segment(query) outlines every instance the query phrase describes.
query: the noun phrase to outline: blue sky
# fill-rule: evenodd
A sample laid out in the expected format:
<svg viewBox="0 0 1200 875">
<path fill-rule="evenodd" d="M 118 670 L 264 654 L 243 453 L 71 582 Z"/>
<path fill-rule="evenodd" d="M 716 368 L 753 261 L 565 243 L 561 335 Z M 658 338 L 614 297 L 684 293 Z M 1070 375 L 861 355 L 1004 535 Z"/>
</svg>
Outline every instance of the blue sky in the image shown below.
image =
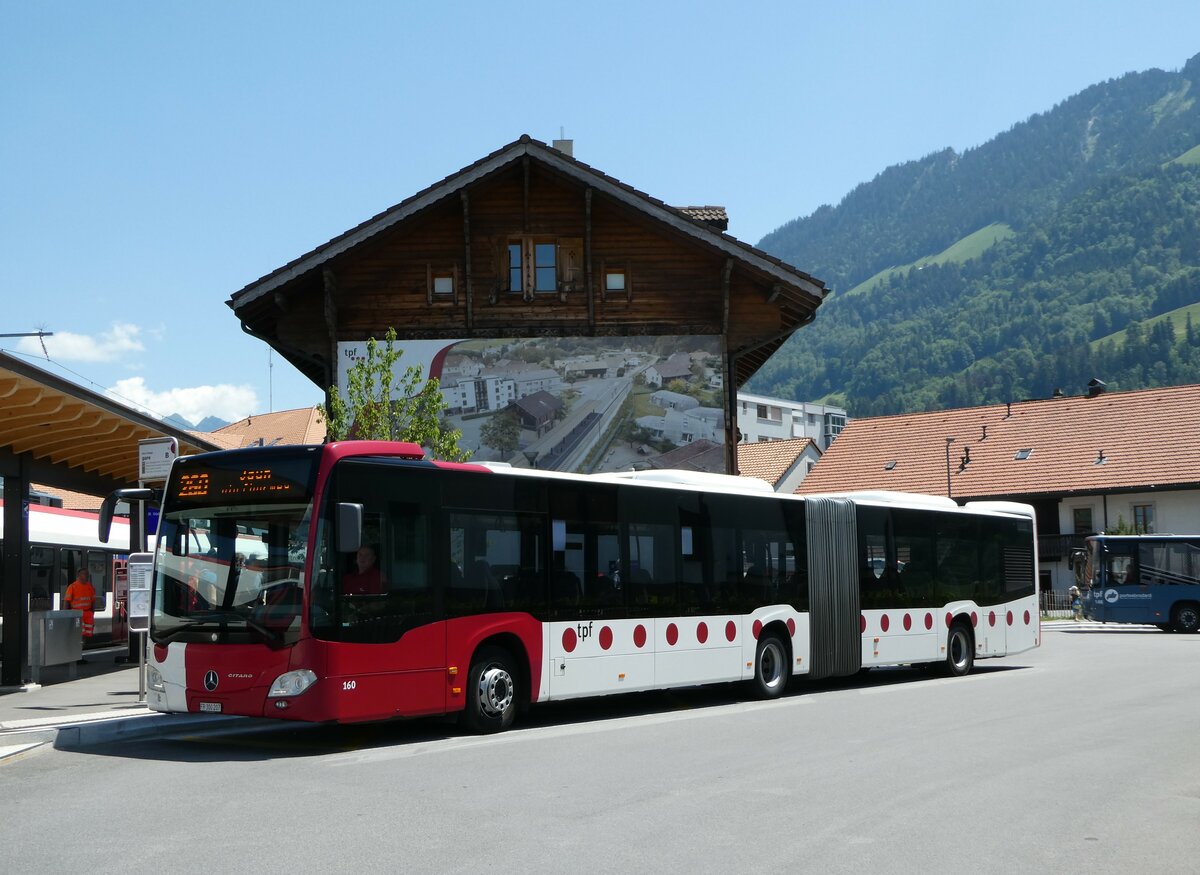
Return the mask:
<svg viewBox="0 0 1200 875">
<path fill-rule="evenodd" d="M 1149 68 L 1177 69 L 1200 50 L 1200 2 L 1014 0 L 1001 4 L 958 2 L 644 2 L 502 4 L 473 2 L 27 2 L 0 0 L 0 333 L 47 329 L 48 363 L 36 341 L 0 339 L 0 347 L 154 413 L 226 419 L 319 403 L 322 391 L 242 331 L 224 301 L 246 284 L 525 133 L 548 142 L 565 130 L 579 159 L 671 204 L 720 204 L 729 209 L 731 234 L 752 243 L 785 222 L 840 198 L 890 165 L 943 148 L 968 149 L 1095 82 Z"/>
</svg>

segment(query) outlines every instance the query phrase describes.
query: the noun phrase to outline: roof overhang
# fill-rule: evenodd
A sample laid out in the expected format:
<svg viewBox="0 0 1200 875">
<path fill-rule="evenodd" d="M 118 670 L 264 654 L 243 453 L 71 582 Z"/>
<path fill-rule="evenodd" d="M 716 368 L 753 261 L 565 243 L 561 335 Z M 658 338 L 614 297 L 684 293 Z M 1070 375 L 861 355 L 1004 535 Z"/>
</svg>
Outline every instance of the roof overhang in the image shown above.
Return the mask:
<svg viewBox="0 0 1200 875">
<path fill-rule="evenodd" d="M 20 459 L 24 456 L 32 481 L 98 495 L 139 483 L 138 441 L 145 439 L 171 437 L 178 441 L 180 456 L 219 449 L 218 445 L 140 413 L 119 403 L 0 351 L 0 473 L 14 477 Z"/>
<path fill-rule="evenodd" d="M 264 315 L 277 305 L 293 284 L 374 237 L 463 192 L 487 178 L 526 159 L 533 159 L 555 172 L 659 223 L 673 232 L 727 258 L 732 264 L 759 277 L 761 284 L 770 288 L 766 301 L 779 307 L 781 331 L 732 350 L 734 385 L 741 386 L 798 329 L 811 322 L 827 291 L 822 281 L 706 223 L 687 208 L 675 208 L 526 135 L 349 230 L 239 290 L 226 301 L 241 321 L 243 330 L 273 346 L 303 372 L 315 379 L 320 367 L 309 354 L 289 347 L 270 334 Z"/>
</svg>

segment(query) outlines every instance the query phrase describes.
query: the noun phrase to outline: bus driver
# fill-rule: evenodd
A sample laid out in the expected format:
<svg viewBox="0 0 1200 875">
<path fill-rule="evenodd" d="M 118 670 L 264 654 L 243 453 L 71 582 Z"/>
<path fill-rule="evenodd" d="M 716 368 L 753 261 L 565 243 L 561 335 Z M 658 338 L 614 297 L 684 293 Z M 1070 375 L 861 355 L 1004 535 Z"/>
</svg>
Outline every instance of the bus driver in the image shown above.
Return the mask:
<svg viewBox="0 0 1200 875">
<path fill-rule="evenodd" d="M 383 593 L 383 582 L 377 563 L 377 557 L 374 548 L 368 545 L 362 545 L 356 553 L 356 569 L 344 575 L 343 580 L 343 593 L 347 595 L 378 595 Z"/>
</svg>

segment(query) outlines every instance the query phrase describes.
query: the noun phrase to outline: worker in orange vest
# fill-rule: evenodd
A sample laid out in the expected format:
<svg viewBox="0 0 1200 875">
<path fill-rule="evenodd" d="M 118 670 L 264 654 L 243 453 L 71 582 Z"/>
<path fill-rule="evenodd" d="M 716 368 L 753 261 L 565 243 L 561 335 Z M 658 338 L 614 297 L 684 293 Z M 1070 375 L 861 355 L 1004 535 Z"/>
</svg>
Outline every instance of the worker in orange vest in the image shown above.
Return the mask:
<svg viewBox="0 0 1200 875">
<path fill-rule="evenodd" d="M 82 612 L 82 637 L 85 642 L 93 636 L 94 630 L 94 612 L 95 590 L 90 581 L 90 572 L 85 568 L 81 568 L 78 572 L 75 580 L 67 588 L 64 599 L 66 609 L 78 610 Z"/>
</svg>

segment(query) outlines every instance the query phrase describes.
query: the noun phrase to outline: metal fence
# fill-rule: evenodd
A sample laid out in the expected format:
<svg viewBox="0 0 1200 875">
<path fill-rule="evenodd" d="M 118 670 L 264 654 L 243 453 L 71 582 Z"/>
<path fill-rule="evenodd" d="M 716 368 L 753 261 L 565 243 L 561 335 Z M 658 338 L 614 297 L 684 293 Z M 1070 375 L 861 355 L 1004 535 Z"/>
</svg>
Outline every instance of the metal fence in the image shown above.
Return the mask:
<svg viewBox="0 0 1200 875">
<path fill-rule="evenodd" d="M 1040 596 L 1041 603 L 1040 607 L 1043 618 L 1052 619 L 1071 619 L 1074 615 L 1071 596 L 1066 592 L 1054 591 L 1041 591 Z"/>
</svg>

